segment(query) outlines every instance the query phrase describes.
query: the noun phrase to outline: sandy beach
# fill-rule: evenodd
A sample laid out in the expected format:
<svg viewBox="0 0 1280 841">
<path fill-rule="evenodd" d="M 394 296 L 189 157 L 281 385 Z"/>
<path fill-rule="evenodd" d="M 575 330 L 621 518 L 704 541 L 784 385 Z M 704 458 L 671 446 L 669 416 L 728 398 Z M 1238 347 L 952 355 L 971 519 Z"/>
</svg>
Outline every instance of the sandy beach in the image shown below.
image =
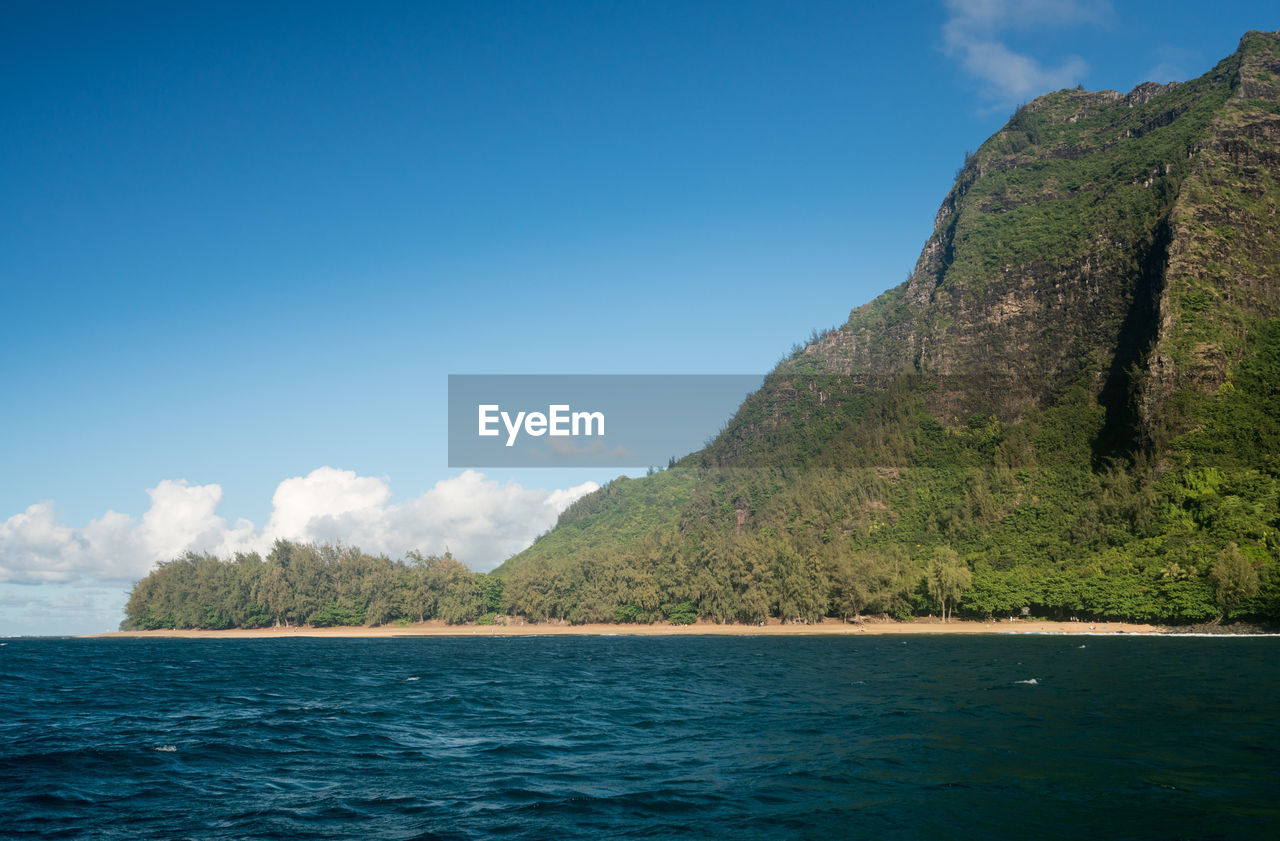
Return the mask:
<svg viewBox="0 0 1280 841">
<path fill-rule="evenodd" d="M 97 638 L 282 638 L 333 637 L 337 638 L 448 637 L 487 637 L 585 635 L 607 636 L 620 635 L 644 636 L 707 635 L 750 636 L 974 634 L 1157 634 L 1166 631 L 1162 626 L 1111 622 L 1066 622 L 1023 620 L 986 622 L 967 620 L 942 621 L 925 619 L 906 621 L 867 619 L 861 623 L 830 620 L 819 624 L 781 624 L 775 620 L 760 626 L 699 622 L 692 625 L 653 624 L 647 625 L 540 623 L 514 623 L 503 625 L 447 625 L 441 622 L 412 623 L 407 625 L 359 626 L 315 628 L 310 626 L 254 629 L 206 630 L 164 630 L 115 632 L 91 636 Z"/>
</svg>

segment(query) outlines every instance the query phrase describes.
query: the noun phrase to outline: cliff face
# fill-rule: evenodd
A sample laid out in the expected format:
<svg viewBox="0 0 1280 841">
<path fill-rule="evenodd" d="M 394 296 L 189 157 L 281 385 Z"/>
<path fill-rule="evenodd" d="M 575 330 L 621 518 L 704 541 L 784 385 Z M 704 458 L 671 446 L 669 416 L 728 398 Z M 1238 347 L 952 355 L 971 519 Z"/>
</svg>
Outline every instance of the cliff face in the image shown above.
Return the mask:
<svg viewBox="0 0 1280 841">
<path fill-rule="evenodd" d="M 769 415 L 782 424 L 793 374 L 839 374 L 843 391 L 874 391 L 908 370 L 930 382 L 928 408 L 946 424 L 983 412 L 1010 423 L 1052 403 L 1076 383 L 1095 394 L 1108 419 L 1099 455 L 1123 455 L 1173 433 L 1164 411 L 1180 388 L 1217 388 L 1239 354 L 1250 317 L 1276 315 L 1277 162 L 1280 136 L 1280 35 L 1250 32 L 1238 50 L 1202 78 L 1178 85 L 1143 84 L 1128 94 L 1061 90 L 1024 106 L 968 159 L 937 213 L 934 229 L 907 283 L 851 313 L 849 321 L 779 368 L 772 379 L 786 393 L 776 402 L 767 391 L 755 398 L 775 405 Z M 731 423 L 729 436 L 749 440 L 754 432 Z"/>
<path fill-rule="evenodd" d="M 781 593 L 820 592 L 804 615 L 820 615 L 849 593 L 895 613 L 930 609 L 922 576 L 933 551 L 958 552 L 977 582 L 966 604 L 977 613 L 1013 601 L 1112 616 L 1210 618 L 1222 580 L 1215 563 L 1236 563 L 1259 612 L 1280 614 L 1280 254 L 1280 33 L 1249 32 L 1236 51 L 1199 79 L 1169 85 L 1143 84 L 1127 94 L 1062 90 L 1028 103 L 966 160 L 936 216 L 934 228 L 908 281 L 852 312 L 847 322 L 782 361 L 709 446 L 650 479 L 617 481 L 570 507 L 554 530 L 501 568 L 550 605 L 543 580 L 561 580 L 563 604 L 581 604 L 586 585 L 563 584 L 594 563 L 670 576 L 650 589 L 716 618 L 747 619 L 799 609 Z M 596 594 L 590 604 L 605 605 L 628 596 Z"/>
<path fill-rule="evenodd" d="M 1207 136 L 1198 140 L 1190 153 L 1190 169 L 1169 215 L 1170 243 L 1155 305 L 1156 321 L 1152 347 L 1145 359 L 1146 386 L 1141 395 L 1142 419 L 1147 429 L 1160 429 L 1163 414 L 1181 389 L 1196 389 L 1207 394 L 1220 388 L 1245 351 L 1251 327 L 1259 319 L 1273 319 L 1280 315 L 1280 222 L 1276 216 L 1280 200 L 1280 33 L 1250 33 L 1243 38 L 1231 73 L 1231 95 L 1215 113 Z"/>
</svg>

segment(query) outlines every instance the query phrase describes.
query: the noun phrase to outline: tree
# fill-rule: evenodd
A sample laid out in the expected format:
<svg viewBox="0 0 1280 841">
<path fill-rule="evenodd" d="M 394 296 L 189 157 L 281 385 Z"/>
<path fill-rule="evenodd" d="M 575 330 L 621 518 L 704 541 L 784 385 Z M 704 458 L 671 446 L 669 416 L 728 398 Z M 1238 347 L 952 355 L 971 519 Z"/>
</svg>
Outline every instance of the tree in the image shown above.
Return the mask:
<svg viewBox="0 0 1280 841">
<path fill-rule="evenodd" d="M 927 568 L 927 586 L 929 595 L 941 604 L 943 621 L 945 622 L 962 594 L 972 584 L 972 575 L 958 554 L 948 546 L 940 546 L 935 549 Z"/>
<path fill-rule="evenodd" d="M 832 585 L 832 601 L 836 613 L 846 622 L 858 617 L 870 599 L 869 564 L 865 558 L 848 554 L 844 554 L 835 559 L 831 575 Z"/>
<path fill-rule="evenodd" d="M 292 593 L 282 566 L 277 557 L 278 553 L 274 553 L 264 574 L 259 578 L 254 595 L 255 601 L 265 607 L 266 611 L 276 626 L 288 626 L 292 597 Z M 277 547 L 282 543 L 278 540 Z"/>
<path fill-rule="evenodd" d="M 475 573 L 474 577 L 479 591 L 482 604 L 482 612 L 496 614 L 501 612 L 503 608 L 503 591 L 504 583 L 501 578 L 483 573 Z"/>
<path fill-rule="evenodd" d="M 785 623 L 821 623 L 826 606 L 829 586 L 814 563 L 808 562 L 795 551 L 779 543 L 772 549 L 775 553 L 772 566 L 776 614 Z"/>
<path fill-rule="evenodd" d="M 1213 585 L 1217 603 L 1222 612 L 1217 621 L 1221 622 L 1247 599 L 1257 594 L 1259 587 L 1259 576 L 1252 564 L 1244 557 L 1236 543 L 1230 542 L 1220 554 L 1210 572 L 1210 580 Z"/>
</svg>

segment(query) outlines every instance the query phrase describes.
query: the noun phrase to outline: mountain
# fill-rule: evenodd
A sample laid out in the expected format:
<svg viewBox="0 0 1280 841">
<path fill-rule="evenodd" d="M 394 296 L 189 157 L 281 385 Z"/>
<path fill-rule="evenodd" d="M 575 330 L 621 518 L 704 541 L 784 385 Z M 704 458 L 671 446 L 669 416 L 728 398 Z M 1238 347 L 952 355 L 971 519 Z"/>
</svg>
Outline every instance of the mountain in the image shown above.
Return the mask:
<svg viewBox="0 0 1280 841">
<path fill-rule="evenodd" d="M 555 528 L 499 568 L 508 609 L 528 616 L 593 621 L 817 619 L 873 611 L 899 616 L 947 611 L 982 617 L 1027 609 L 1037 615 L 1195 622 L 1232 617 L 1280 619 L 1280 33 L 1248 32 L 1236 52 L 1193 82 L 1141 85 L 1128 93 L 1061 90 L 1028 103 L 963 162 L 910 277 L 783 360 L 706 448 L 647 478 L 617 480 L 566 509 Z"/>
</svg>

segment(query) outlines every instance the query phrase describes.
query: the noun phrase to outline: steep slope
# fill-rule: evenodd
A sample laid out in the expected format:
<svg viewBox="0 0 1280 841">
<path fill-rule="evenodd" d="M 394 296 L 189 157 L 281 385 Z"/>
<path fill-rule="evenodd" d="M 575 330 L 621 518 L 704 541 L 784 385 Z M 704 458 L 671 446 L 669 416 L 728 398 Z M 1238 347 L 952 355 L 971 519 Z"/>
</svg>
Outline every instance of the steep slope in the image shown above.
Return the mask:
<svg viewBox="0 0 1280 841">
<path fill-rule="evenodd" d="M 655 619 L 678 610 L 730 621 L 848 615 L 868 608 L 902 614 L 940 609 L 950 575 L 962 591 L 960 611 L 981 614 L 1028 607 L 1044 613 L 1199 620 L 1230 614 L 1275 616 L 1280 607 L 1277 477 L 1280 471 L 1280 105 L 1280 34 L 1249 32 L 1234 53 L 1198 80 L 1165 86 L 1145 83 L 1128 94 L 1060 90 L 1029 103 L 964 162 L 911 276 L 778 366 L 709 447 L 651 478 L 617 481 L 567 510 L 555 530 L 503 566 L 510 609 L 578 619 Z"/>
</svg>

